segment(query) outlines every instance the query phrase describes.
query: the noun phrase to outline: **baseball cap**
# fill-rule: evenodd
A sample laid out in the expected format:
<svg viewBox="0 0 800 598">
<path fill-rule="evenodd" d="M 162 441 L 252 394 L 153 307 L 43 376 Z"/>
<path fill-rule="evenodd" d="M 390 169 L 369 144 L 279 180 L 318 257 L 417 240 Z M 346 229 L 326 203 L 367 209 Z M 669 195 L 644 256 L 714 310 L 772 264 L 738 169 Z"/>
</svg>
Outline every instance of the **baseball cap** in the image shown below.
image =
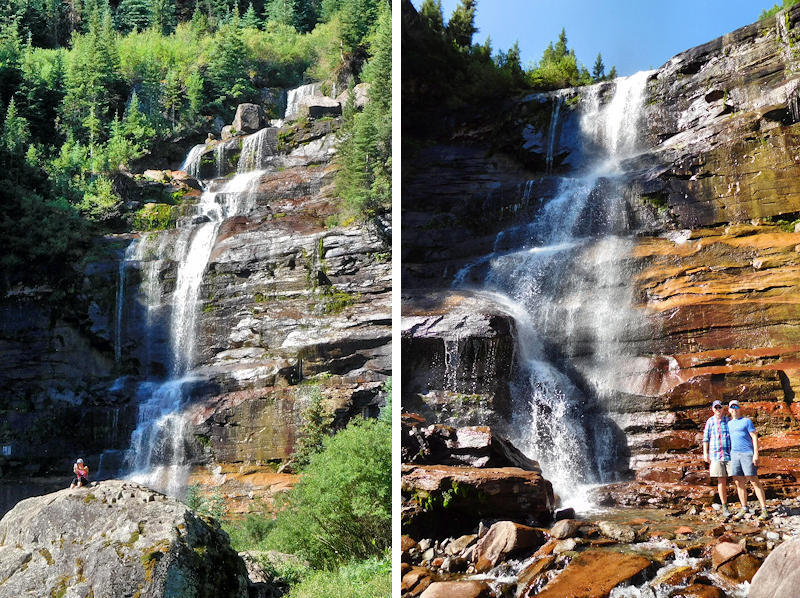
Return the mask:
<svg viewBox="0 0 800 598">
<path fill-rule="evenodd" d="M 83 459 L 82 458 L 78 458 L 80 459 L 77 459 L 77 463 L 81 463 L 81 464 L 83 463 Z"/>
<path fill-rule="evenodd" d="M 740 407 L 738 400 L 731 400 L 728 405 L 730 407 Z"/>
<path fill-rule="evenodd" d="M 722 406 L 722 404 L 720 400 L 714 400 L 712 404 L 712 408 L 718 406 Z"/>
</svg>

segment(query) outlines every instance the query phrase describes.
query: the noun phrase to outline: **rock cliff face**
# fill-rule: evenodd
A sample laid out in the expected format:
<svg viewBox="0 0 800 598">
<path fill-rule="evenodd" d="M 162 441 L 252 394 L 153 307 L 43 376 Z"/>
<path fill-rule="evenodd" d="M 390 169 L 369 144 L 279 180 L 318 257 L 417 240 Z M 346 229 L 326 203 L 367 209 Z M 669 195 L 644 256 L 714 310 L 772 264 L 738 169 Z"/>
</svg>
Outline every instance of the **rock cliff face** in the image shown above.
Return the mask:
<svg viewBox="0 0 800 598">
<path fill-rule="evenodd" d="M 599 180 L 589 196 L 614 193 L 623 198 L 617 214 L 622 223 L 614 232 L 631 240 L 623 255 L 634 316 L 625 332 L 612 340 L 612 350 L 622 357 L 613 366 L 613 387 L 594 394 L 625 437 L 631 469 L 640 480 L 697 484 L 706 480 L 698 454 L 703 426 L 712 398 L 740 400 L 762 435 L 762 469 L 773 492 L 787 492 L 796 482 L 800 404 L 797 399 L 800 313 L 795 272 L 800 236 L 795 230 L 800 201 L 798 88 L 800 84 L 796 41 L 800 33 L 800 8 L 794 8 L 685 52 L 646 75 L 639 133 L 642 151 L 623 160 L 619 177 Z M 452 135 L 411 155 L 404 164 L 403 228 L 404 352 L 412 346 L 415 363 L 434 363 L 427 369 L 418 368 L 411 379 L 419 381 L 430 375 L 452 393 L 468 376 L 448 384 L 438 373 L 436 346 L 423 351 L 428 334 L 418 325 L 420 298 L 450 285 L 460 268 L 490 254 L 500 255 L 515 245 L 509 231 L 530 221 L 559 190 L 558 177 L 579 176 L 582 167 L 600 150 L 579 135 L 583 113 L 590 102 L 610 102 L 617 83 L 603 83 L 595 86 L 526 96 L 509 103 L 495 121 L 465 118 Z M 443 395 L 435 383 L 403 387 L 403 402 L 417 412 L 424 397 Z M 488 384 L 505 388 L 515 365 L 513 352 L 505 352 Z M 591 378 L 581 374 L 582 349 L 568 348 L 559 357 L 577 364 L 576 387 L 591 388 Z M 430 414 L 448 411 L 439 401 L 425 402 Z M 443 321 L 437 334 L 443 338 L 457 335 Z M 596 235 L 588 223 L 584 236 Z M 470 332 L 459 342 L 472 343 Z M 463 423 L 474 423 L 467 413 Z"/>
<path fill-rule="evenodd" d="M 219 225 L 200 285 L 195 320 L 192 402 L 188 409 L 192 425 L 190 454 L 196 467 L 195 482 L 218 485 L 228 478 L 237 495 L 286 486 L 290 479 L 273 479 L 275 466 L 290 457 L 304 412 L 317 388 L 339 427 L 353 416 L 374 416 L 384 401 L 382 388 L 391 368 L 391 221 L 387 218 L 362 223 L 331 224 L 339 206 L 332 187 L 339 118 L 300 121 L 207 143 L 186 168 L 199 178 L 210 179 L 219 206 L 236 200 L 248 204 Z M 167 214 L 166 230 L 96 239 L 95 249 L 82 267 L 83 283 L 62 302 L 52 289 L 16 289 L 0 302 L 0 383 L 3 387 L 0 472 L 26 475 L 69 472 L 76 455 L 84 457 L 96 473 L 116 475 L 136 422 L 141 381 L 165 379 L 174 367 L 174 332 L 170 329 L 181 256 L 198 225 L 208 219 L 200 212 L 201 193 L 199 181 L 178 170 L 147 171 L 120 181 L 129 210 L 154 217 Z M 238 170 L 259 173 L 235 196 L 222 190 Z"/>
<path fill-rule="evenodd" d="M 49 495 L 27 499 L 17 504 L 0 522 L 0 593 L 4 596 L 43 595 L 106 598 L 122 596 L 177 597 L 195 598 L 225 596 L 244 598 L 248 597 L 248 579 L 245 564 L 229 544 L 227 536 L 214 520 L 202 518 L 177 501 L 130 482 L 106 481 L 97 486 L 63 490 Z"/>
</svg>

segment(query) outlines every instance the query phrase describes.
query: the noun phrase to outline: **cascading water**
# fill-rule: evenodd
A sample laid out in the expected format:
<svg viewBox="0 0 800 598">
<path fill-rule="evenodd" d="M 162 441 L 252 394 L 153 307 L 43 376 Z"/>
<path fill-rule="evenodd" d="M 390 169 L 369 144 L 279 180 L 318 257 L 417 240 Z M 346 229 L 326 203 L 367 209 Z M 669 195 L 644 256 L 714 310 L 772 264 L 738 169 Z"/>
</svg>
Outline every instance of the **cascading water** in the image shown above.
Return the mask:
<svg viewBox="0 0 800 598">
<path fill-rule="evenodd" d="M 288 121 L 296 118 L 299 113 L 300 102 L 303 98 L 321 94 L 322 87 L 320 83 L 313 83 L 301 86 L 288 92 L 287 101 L 287 107 L 285 113 L 284 119 Z"/>
<path fill-rule="evenodd" d="M 527 455 L 537 460 L 564 503 L 582 509 L 588 508 L 584 492 L 588 484 L 609 481 L 620 468 L 619 443 L 614 425 L 602 412 L 601 403 L 615 392 L 614 376 L 624 352 L 624 339 L 636 325 L 632 305 L 631 273 L 626 269 L 632 241 L 623 235 L 627 225 L 619 180 L 623 161 L 637 152 L 637 132 L 648 71 L 626 78 L 617 79 L 610 99 L 602 100 L 602 83 L 582 91 L 578 109 L 582 112 L 580 127 L 582 142 L 598 157 L 585 165 L 582 175 L 560 178 L 557 194 L 543 205 L 530 223 L 515 226 L 497 234 L 493 253 L 472 263 L 456 275 L 454 286 L 477 286 L 516 320 L 518 374 L 512 384 L 513 413 L 508 432 Z M 558 129 L 563 94 L 554 94 L 547 148 L 547 169 L 552 168 L 552 157 L 558 151 Z M 533 180 L 521 187 L 530 196 Z"/>
<path fill-rule="evenodd" d="M 163 261 L 169 257 L 177 266 L 168 327 L 171 350 L 171 364 L 168 379 L 164 382 L 140 382 L 137 392 L 139 408 L 137 422 L 126 458 L 126 475 L 136 481 L 172 495 L 180 495 L 186 487 L 189 472 L 191 423 L 185 412 L 191 400 L 191 393 L 203 380 L 193 373 L 197 333 L 198 301 L 204 274 L 220 227 L 225 219 L 246 214 L 254 209 L 257 187 L 275 150 L 276 129 L 269 128 L 246 138 L 243 143 L 242 155 L 236 175 L 229 180 L 221 179 L 204 182 L 204 191 L 196 208 L 197 213 L 186 225 L 171 233 L 150 233 L 129 245 L 121 272 L 130 264 L 138 264 L 143 274 L 138 296 L 147 307 L 146 328 L 150 329 L 156 319 L 152 314 L 162 308 L 162 286 L 158 274 Z M 184 168 L 197 172 L 205 146 L 194 146 L 184 162 Z M 218 163 L 222 154 L 218 147 L 215 151 Z M 120 294 L 125 291 L 121 283 Z"/>
</svg>

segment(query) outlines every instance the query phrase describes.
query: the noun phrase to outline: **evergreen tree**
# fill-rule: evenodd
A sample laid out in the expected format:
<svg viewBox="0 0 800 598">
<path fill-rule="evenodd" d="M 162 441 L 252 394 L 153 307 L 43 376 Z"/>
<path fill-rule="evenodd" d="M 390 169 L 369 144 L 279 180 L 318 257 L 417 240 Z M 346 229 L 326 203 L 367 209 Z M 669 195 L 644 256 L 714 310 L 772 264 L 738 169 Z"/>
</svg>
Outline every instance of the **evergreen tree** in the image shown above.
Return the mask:
<svg viewBox="0 0 800 598">
<path fill-rule="evenodd" d="M 163 35 L 170 35 L 175 29 L 176 24 L 175 5 L 174 0 L 150 0 L 150 22 L 153 27 Z"/>
<path fill-rule="evenodd" d="M 381 7 L 375 34 L 371 41 L 371 57 L 363 71 L 364 80 L 369 84 L 369 102 L 362 113 L 350 116 L 352 109 L 350 97 L 344 109 L 343 125 L 341 132 L 343 139 L 337 159 L 339 170 L 336 176 L 337 191 L 345 201 L 346 211 L 351 216 L 369 217 L 386 209 L 391 202 L 391 52 L 392 45 L 391 30 L 391 11 L 386 5 Z"/>
<path fill-rule="evenodd" d="M 321 11 L 321 0 L 295 0 L 294 13 L 294 25 L 297 30 L 304 33 L 312 31 L 320 19 Z"/>
<path fill-rule="evenodd" d="M 478 31 L 474 24 L 476 8 L 475 0 L 461 0 L 459 5 L 454 11 L 446 27 L 446 33 L 449 41 L 458 48 L 467 49 L 471 47 L 473 35 Z"/>
<path fill-rule="evenodd" d="M 23 150 L 27 145 L 30 139 L 30 131 L 28 121 L 23 117 L 17 113 L 14 99 L 11 99 L 8 105 L 0 137 L 0 145 L 7 151 L 12 154 L 24 154 Z"/>
<path fill-rule="evenodd" d="M 201 7 L 201 0 L 197 0 L 191 20 L 190 25 L 193 32 L 197 35 L 202 35 L 211 32 L 211 26 L 208 15 Z"/>
<path fill-rule="evenodd" d="M 245 14 L 242 18 L 239 25 L 243 28 L 249 28 L 258 29 L 260 24 L 261 20 L 258 15 L 254 8 L 252 1 L 251 1 Z"/>
<path fill-rule="evenodd" d="M 255 99 L 257 93 L 249 78 L 249 68 L 246 49 L 241 34 L 241 30 L 233 24 L 224 24 L 218 31 L 210 48 L 208 70 L 208 81 L 212 90 L 212 105 L 219 111 L 228 117 L 232 116 L 234 109 L 238 103 Z"/>
<path fill-rule="evenodd" d="M 287 25 L 294 25 L 295 17 L 295 0 L 268 0 L 265 6 L 266 20 Z"/>
<path fill-rule="evenodd" d="M 65 73 L 65 96 L 61 106 L 61 121 L 66 133 L 88 139 L 87 134 L 94 137 L 95 141 L 99 140 L 104 124 L 110 121 L 120 105 L 122 96 L 122 83 L 119 71 L 119 60 L 114 33 L 111 28 L 109 12 L 100 24 L 99 15 L 95 12 L 91 18 L 87 35 L 75 38 L 73 47 Z M 88 130 L 88 123 L 95 127 L 93 131 Z"/>
<path fill-rule="evenodd" d="M 443 34 L 444 30 L 443 13 L 442 11 L 441 0 L 424 0 L 420 8 L 419 14 L 430 29 L 430 30 L 439 35 Z"/>
<path fill-rule="evenodd" d="M 63 53 L 55 50 L 28 48 L 23 52 L 21 67 L 21 80 L 16 95 L 18 111 L 29 121 L 33 139 L 48 144 L 53 144 L 53 124 L 56 118 L 58 108 L 64 96 L 64 78 Z"/>
<path fill-rule="evenodd" d="M 605 66 L 603 62 L 602 57 L 599 51 L 592 71 L 592 76 L 595 81 L 599 81 L 604 79 L 605 75 Z"/>
<path fill-rule="evenodd" d="M 568 53 L 567 43 L 567 39 L 565 31 L 565 28 L 562 28 L 557 42 L 554 47 L 554 56 L 557 60 L 565 57 Z"/>
<path fill-rule="evenodd" d="M 617 73 L 616 67 L 612 65 L 612 66 L 607 77 L 608 81 L 614 79 L 618 76 Z"/>
<path fill-rule="evenodd" d="M 343 43 L 349 52 L 354 52 L 360 49 L 370 31 L 374 26 L 377 20 L 380 6 L 386 5 L 378 0 L 342 0 L 339 11 L 342 27 L 341 34 Z"/>
<path fill-rule="evenodd" d="M 114 16 L 114 24 L 117 30 L 124 34 L 128 34 L 132 31 L 141 31 L 145 29 L 150 25 L 151 11 L 150 0 L 122 0 L 117 9 Z"/>
<path fill-rule="evenodd" d="M 6 104 L 11 98 L 21 79 L 20 62 L 22 51 L 22 44 L 17 23 L 15 21 L 0 26 L 0 102 Z"/>
</svg>

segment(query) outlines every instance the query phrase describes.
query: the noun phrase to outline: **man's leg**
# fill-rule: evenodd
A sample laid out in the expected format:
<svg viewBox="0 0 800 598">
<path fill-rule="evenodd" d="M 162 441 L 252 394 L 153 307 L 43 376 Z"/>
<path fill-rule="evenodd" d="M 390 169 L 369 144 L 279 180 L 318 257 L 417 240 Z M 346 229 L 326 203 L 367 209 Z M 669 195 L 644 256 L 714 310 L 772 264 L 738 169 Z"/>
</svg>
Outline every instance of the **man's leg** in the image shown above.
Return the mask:
<svg viewBox="0 0 800 598">
<path fill-rule="evenodd" d="M 748 476 L 747 479 L 753 485 L 756 496 L 760 504 L 762 511 L 766 510 L 765 493 L 763 486 L 757 476 Z"/>
<path fill-rule="evenodd" d="M 721 475 L 718 479 L 718 491 L 724 513 L 728 512 L 727 511 L 727 477 Z"/>
<path fill-rule="evenodd" d="M 747 509 L 747 487 L 744 476 L 734 476 L 733 479 L 735 484 L 736 490 L 742 509 Z"/>
</svg>

